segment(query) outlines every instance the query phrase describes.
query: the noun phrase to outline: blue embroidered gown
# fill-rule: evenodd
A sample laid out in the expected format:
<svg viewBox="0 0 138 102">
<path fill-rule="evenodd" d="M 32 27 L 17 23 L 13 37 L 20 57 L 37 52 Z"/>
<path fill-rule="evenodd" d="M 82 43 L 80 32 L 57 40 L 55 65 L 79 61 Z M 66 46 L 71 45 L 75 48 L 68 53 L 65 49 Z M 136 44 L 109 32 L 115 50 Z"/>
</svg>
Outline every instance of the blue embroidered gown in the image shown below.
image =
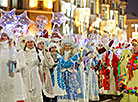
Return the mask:
<svg viewBox="0 0 138 102">
<path fill-rule="evenodd" d="M 78 66 L 77 70 L 78 70 L 77 74 L 79 83 L 81 89 L 81 93 L 79 95 L 78 93 L 79 101 L 80 102 L 88 102 L 89 101 L 88 98 L 88 80 L 89 70 L 90 66 L 89 68 L 90 63 L 89 65 L 90 61 L 88 60 L 90 60 L 88 56 L 87 57 L 87 66 L 85 67 L 85 54 L 88 52 L 85 50 L 83 50 L 83 60 L 80 65 L 81 66 Z M 85 68 L 85 70 L 83 69 Z"/>
<path fill-rule="evenodd" d="M 77 75 L 79 79 L 78 79 L 80 87 L 81 87 L 81 92 L 82 93 L 78 94 L 79 100 L 79 102 L 89 102 L 89 100 L 99 100 L 98 91 L 97 78 L 96 74 L 94 70 L 92 70 L 91 65 L 92 65 L 96 66 L 98 62 L 98 60 L 94 60 L 92 57 L 88 56 L 84 57 L 86 56 L 84 55 L 88 52 L 85 50 L 83 52 L 83 61 L 77 69 L 78 69 L 78 71 Z M 91 48 L 91 55 L 93 55 L 93 51 Z M 85 61 L 85 58 L 87 57 L 87 61 Z M 86 63 L 86 68 L 85 66 Z M 84 69 L 85 67 L 85 71 Z"/>
<path fill-rule="evenodd" d="M 78 101 L 78 96 L 79 84 L 77 80 L 76 72 L 74 70 L 73 72 L 75 63 L 78 59 L 78 55 L 76 53 L 75 56 L 74 56 L 70 58 L 66 61 L 62 58 L 62 60 L 63 61 L 59 62 L 61 66 L 62 76 L 65 84 L 67 95 L 66 95 L 59 97 L 58 98 L 58 102 L 73 102 Z"/>
<path fill-rule="evenodd" d="M 64 96 L 66 93 L 64 80 L 63 80 L 61 71 L 61 67 L 63 60 L 63 59 L 60 55 L 60 58 L 58 54 L 57 54 L 59 62 L 57 65 L 57 67 L 53 68 L 50 69 L 50 72 L 53 86 L 54 91 L 54 95 L 57 96 Z"/>
<path fill-rule="evenodd" d="M 100 57 L 97 55 L 97 56 L 94 60 L 92 57 L 91 62 L 91 64 L 89 72 L 89 100 L 94 101 L 99 101 L 99 97 L 98 92 L 99 94 L 98 89 L 99 89 L 98 86 L 98 78 L 96 74 L 95 69 L 93 69 L 92 66 L 95 68 L 98 63 L 99 60 L 96 58 Z"/>
</svg>

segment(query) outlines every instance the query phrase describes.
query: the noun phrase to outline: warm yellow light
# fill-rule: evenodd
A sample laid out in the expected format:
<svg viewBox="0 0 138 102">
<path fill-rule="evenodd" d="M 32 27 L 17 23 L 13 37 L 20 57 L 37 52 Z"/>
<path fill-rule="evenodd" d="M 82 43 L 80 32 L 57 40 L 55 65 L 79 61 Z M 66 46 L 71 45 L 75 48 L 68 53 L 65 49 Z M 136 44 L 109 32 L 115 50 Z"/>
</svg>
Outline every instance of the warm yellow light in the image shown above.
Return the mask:
<svg viewBox="0 0 138 102">
<path fill-rule="evenodd" d="M 109 20 L 109 7 L 107 7 L 107 20 Z"/>
<path fill-rule="evenodd" d="M 35 32 L 38 30 L 33 27 L 37 25 L 31 25 L 28 30 L 27 36 L 28 35 L 33 35 L 31 36 L 35 37 Z"/>
<path fill-rule="evenodd" d="M 125 33 L 123 29 L 119 29 L 118 32 L 118 40 L 121 40 L 122 33 L 123 35 Z"/>
<path fill-rule="evenodd" d="M 78 21 L 76 21 L 76 27 L 79 27 L 80 26 L 80 22 Z"/>
<path fill-rule="evenodd" d="M 31 31 L 28 31 L 28 35 L 32 35 L 34 38 L 36 36 L 34 31 L 33 30 L 29 30 Z"/>
<path fill-rule="evenodd" d="M 116 13 L 116 23 L 118 26 L 118 13 Z"/>
<path fill-rule="evenodd" d="M 103 37 L 104 33 L 103 26 L 102 28 L 101 26 L 100 33 Z"/>
<path fill-rule="evenodd" d="M 44 0 L 44 4 L 43 2 L 45 8 L 52 9 L 53 7 L 53 1 L 51 0 Z"/>
<path fill-rule="evenodd" d="M 85 22 L 86 25 L 85 25 L 85 28 L 87 28 L 89 24 L 89 18 L 90 18 L 90 9 L 89 8 L 78 8 L 75 10 L 74 17 L 75 19 L 74 25 L 77 27 L 78 27 L 78 31 L 79 31 L 79 33 L 81 33 L 81 34 L 85 34 L 85 32 L 86 30 L 84 29 L 84 24 L 83 23 Z M 81 27 L 81 28 L 80 27 Z M 84 30 L 85 30 L 85 31 Z"/>
<path fill-rule="evenodd" d="M 91 31 L 92 33 L 93 29 L 93 26 L 91 25 L 89 29 L 89 31 Z"/>
<path fill-rule="evenodd" d="M 29 5 L 29 7 L 34 8 L 32 7 L 37 7 L 38 5 L 38 0 L 30 0 Z"/>
<path fill-rule="evenodd" d="M 85 7 L 86 7 L 86 0 L 82 0 L 82 6 Z"/>
<path fill-rule="evenodd" d="M 0 0 L 0 6 L 7 7 L 8 5 L 8 0 Z"/>
<path fill-rule="evenodd" d="M 124 29 L 126 26 L 126 20 L 127 18 L 125 14 L 124 19 Z"/>
<path fill-rule="evenodd" d="M 96 0 L 96 14 L 99 14 L 99 7 L 100 9 L 99 4 L 99 0 Z"/>
<path fill-rule="evenodd" d="M 82 24 L 81 27 L 81 33 L 84 34 L 84 24 Z"/>
</svg>

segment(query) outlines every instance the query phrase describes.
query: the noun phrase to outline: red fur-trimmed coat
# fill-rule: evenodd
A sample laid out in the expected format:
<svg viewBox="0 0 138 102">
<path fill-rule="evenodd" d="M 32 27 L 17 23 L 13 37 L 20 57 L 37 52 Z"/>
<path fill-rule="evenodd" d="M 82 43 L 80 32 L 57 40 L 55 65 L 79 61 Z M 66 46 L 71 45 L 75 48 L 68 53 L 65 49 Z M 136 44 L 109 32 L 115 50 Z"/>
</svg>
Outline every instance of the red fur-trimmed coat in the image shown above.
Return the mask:
<svg viewBox="0 0 138 102">
<path fill-rule="evenodd" d="M 112 63 L 114 78 L 115 76 L 116 87 L 116 91 L 120 90 L 119 89 L 118 84 L 118 68 L 119 58 L 114 52 L 113 54 Z"/>
</svg>

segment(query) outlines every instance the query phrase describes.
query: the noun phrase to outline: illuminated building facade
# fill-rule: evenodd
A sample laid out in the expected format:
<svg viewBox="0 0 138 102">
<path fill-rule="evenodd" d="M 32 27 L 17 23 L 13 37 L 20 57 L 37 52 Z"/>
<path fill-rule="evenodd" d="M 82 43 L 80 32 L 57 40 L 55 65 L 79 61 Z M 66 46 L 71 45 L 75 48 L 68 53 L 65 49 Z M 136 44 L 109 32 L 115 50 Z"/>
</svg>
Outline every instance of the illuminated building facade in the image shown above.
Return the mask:
<svg viewBox="0 0 138 102">
<path fill-rule="evenodd" d="M 135 16 L 130 14 L 127 14 L 127 36 L 128 42 L 130 38 L 134 39 L 133 38 L 137 39 L 138 37 L 138 17 Z"/>
<path fill-rule="evenodd" d="M 16 11 L 16 13 L 17 15 L 22 13 L 25 10 L 27 10 L 28 15 L 31 20 L 35 21 L 37 16 L 41 15 L 45 15 L 48 19 L 50 21 L 52 17 L 52 12 L 58 12 L 59 10 L 59 0 L 0 0 L 0 8 L 1 8 L 8 11 L 9 10 L 13 9 L 14 8 L 18 9 Z M 47 25 L 47 29 L 50 30 L 52 26 L 53 25 L 49 22 Z"/>
<path fill-rule="evenodd" d="M 118 36 L 118 39 L 121 39 L 122 34 L 124 34 L 126 38 L 127 34 L 126 36 L 126 26 L 127 28 L 126 23 L 126 8 L 127 2 L 122 1 L 118 0 L 92 0 L 95 1 L 95 5 L 96 7 L 94 9 L 96 13 L 94 14 L 97 16 L 94 16 L 92 15 L 90 23 L 91 24 L 89 29 L 91 33 L 92 32 L 96 32 L 95 31 L 100 34 L 104 36 L 105 35 L 111 36 L 111 38 L 116 35 Z"/>
</svg>

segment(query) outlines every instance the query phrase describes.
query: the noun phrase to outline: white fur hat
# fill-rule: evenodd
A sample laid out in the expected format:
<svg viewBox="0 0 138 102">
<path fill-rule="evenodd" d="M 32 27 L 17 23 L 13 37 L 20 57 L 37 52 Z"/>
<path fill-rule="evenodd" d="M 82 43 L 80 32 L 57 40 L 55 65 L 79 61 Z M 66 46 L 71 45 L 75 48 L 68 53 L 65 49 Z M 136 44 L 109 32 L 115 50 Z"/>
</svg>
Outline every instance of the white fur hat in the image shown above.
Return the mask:
<svg viewBox="0 0 138 102">
<path fill-rule="evenodd" d="M 51 48 L 55 46 L 57 47 L 57 45 L 55 43 L 51 42 L 48 47 L 49 48 Z"/>
<path fill-rule="evenodd" d="M 45 41 L 49 40 L 47 39 L 42 37 L 38 37 L 40 38 L 37 38 L 36 44 L 38 45 L 38 43 L 43 42 L 45 45 Z"/>
<path fill-rule="evenodd" d="M 71 36 L 68 35 L 64 37 L 61 43 L 62 48 L 63 47 L 67 44 L 70 44 L 73 49 L 74 47 L 74 45 L 75 43 Z"/>
<path fill-rule="evenodd" d="M 61 40 L 62 39 L 57 38 L 53 38 L 53 40 L 57 42 Z"/>
<path fill-rule="evenodd" d="M 25 44 L 26 43 L 31 40 L 35 42 L 35 38 L 33 36 L 30 35 L 26 36 Z"/>
</svg>

